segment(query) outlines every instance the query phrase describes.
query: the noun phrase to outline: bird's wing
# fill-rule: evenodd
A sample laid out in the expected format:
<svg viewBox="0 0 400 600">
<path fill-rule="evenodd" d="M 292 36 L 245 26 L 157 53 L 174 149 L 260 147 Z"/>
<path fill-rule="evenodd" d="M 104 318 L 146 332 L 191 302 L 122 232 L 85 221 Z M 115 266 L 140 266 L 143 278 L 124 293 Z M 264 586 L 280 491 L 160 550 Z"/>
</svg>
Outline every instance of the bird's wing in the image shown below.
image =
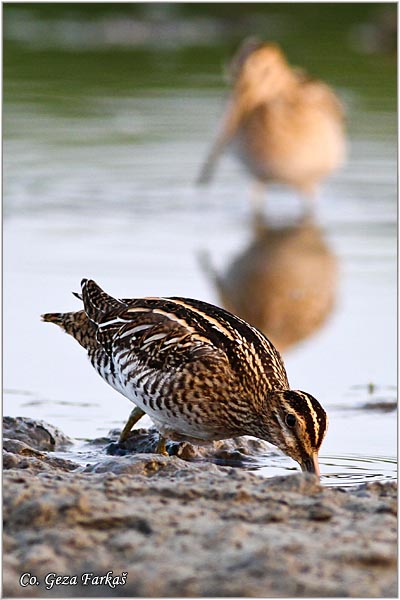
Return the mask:
<svg viewBox="0 0 400 600">
<path fill-rule="evenodd" d="M 187 323 L 175 315 L 154 307 L 148 306 L 138 301 L 133 306 L 110 314 L 110 319 L 102 322 L 98 327 L 97 338 L 107 353 L 112 354 L 116 363 L 131 361 L 138 365 L 152 369 L 163 370 L 183 369 L 187 364 L 199 361 L 209 368 L 218 365 L 218 369 L 224 368 L 229 369 L 229 363 L 225 352 L 216 346 Z"/>
<path fill-rule="evenodd" d="M 268 388 L 287 389 L 289 386 L 285 369 L 281 356 L 267 337 L 259 330 L 223 308 L 198 300 L 176 297 L 168 299 L 172 306 L 175 305 L 174 311 L 178 311 L 178 307 L 186 311 L 186 318 L 190 323 L 194 323 L 197 331 L 202 332 L 215 348 L 221 349 L 226 357 L 230 369 L 246 388 L 250 380 L 254 384 L 255 379 Z"/>
<path fill-rule="evenodd" d="M 303 99 L 317 107 L 321 107 L 325 110 L 329 110 L 331 114 L 336 116 L 339 121 L 345 121 L 345 111 L 344 106 L 330 86 L 319 80 L 308 78 L 304 80 L 301 90 Z"/>
</svg>

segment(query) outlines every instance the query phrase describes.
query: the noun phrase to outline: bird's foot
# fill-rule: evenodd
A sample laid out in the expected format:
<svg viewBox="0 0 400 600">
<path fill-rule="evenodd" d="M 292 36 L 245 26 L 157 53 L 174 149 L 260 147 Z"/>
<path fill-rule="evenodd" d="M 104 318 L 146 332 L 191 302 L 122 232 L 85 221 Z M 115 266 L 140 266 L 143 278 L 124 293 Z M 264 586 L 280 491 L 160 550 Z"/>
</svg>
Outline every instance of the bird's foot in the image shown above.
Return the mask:
<svg viewBox="0 0 400 600">
<path fill-rule="evenodd" d="M 119 443 L 122 443 L 126 441 L 133 427 L 142 417 L 146 413 L 138 407 L 135 407 L 131 412 L 127 422 L 122 431 L 119 438 Z"/>
<path fill-rule="evenodd" d="M 156 449 L 156 453 L 159 454 L 167 456 L 169 456 L 169 454 L 166 447 L 166 439 L 161 436 L 160 435 L 159 440 Z"/>
</svg>

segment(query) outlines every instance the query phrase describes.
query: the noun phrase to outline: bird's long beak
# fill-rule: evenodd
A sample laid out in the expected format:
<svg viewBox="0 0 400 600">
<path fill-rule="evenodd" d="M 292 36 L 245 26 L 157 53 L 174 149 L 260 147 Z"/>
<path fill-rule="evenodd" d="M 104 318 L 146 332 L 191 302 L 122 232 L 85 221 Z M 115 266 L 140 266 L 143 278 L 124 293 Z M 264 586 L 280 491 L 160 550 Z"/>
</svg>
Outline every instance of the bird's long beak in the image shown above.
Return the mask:
<svg viewBox="0 0 400 600">
<path fill-rule="evenodd" d="M 315 474 L 319 477 L 320 477 L 320 473 L 318 459 L 318 455 L 319 454 L 315 453 L 310 456 L 306 457 L 302 462 L 301 464 L 301 468 L 303 472 L 310 472 Z"/>
</svg>

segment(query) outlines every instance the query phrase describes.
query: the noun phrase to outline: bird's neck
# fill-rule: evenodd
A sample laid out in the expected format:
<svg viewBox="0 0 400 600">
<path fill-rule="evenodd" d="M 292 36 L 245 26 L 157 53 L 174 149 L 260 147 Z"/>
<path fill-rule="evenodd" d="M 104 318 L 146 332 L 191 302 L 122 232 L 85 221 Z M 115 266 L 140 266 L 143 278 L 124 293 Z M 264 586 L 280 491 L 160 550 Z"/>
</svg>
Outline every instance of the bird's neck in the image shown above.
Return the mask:
<svg viewBox="0 0 400 600">
<path fill-rule="evenodd" d="M 251 111 L 261 104 L 267 104 L 281 97 L 291 97 L 298 84 L 298 78 L 290 68 L 282 68 L 277 70 L 269 76 L 260 80 L 249 80 L 241 82 L 239 81 L 235 91 L 235 95 L 243 113 Z"/>
</svg>

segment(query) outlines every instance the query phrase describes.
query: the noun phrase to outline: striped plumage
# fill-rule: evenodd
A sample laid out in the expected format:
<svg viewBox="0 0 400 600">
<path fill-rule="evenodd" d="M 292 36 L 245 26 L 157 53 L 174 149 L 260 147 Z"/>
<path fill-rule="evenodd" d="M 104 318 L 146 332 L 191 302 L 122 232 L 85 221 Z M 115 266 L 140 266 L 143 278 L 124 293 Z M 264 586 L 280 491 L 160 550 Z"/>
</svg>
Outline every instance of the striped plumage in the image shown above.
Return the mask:
<svg viewBox="0 0 400 600">
<path fill-rule="evenodd" d="M 232 71 L 233 89 L 221 127 L 199 177 L 199 182 L 206 182 L 211 178 L 218 159 L 228 145 L 233 149 L 242 163 L 259 183 L 274 181 L 290 185 L 307 197 L 314 197 L 318 183 L 343 163 L 345 156 L 345 141 L 343 109 L 340 102 L 330 87 L 322 82 L 311 78 L 301 71 L 290 66 L 280 48 L 275 43 L 245 42 L 234 58 Z"/>
<path fill-rule="evenodd" d="M 304 470 L 318 472 L 317 454 L 326 430 L 327 422 L 325 411 L 313 397 L 303 392 L 291 391 L 281 357 L 270 341 L 258 330 L 227 311 L 202 301 L 185 298 L 150 298 L 118 300 L 109 296 L 93 281 L 83 279 L 82 286 L 83 311 L 45 314 L 42 320 L 56 323 L 75 338 L 87 351 L 94 368 L 110 385 L 137 405 L 133 422 L 123 430 L 126 438 L 133 423 L 145 413 L 150 416 L 163 438 L 192 441 L 199 444 L 240 435 L 253 435 L 274 444 L 298 462 Z"/>
</svg>

